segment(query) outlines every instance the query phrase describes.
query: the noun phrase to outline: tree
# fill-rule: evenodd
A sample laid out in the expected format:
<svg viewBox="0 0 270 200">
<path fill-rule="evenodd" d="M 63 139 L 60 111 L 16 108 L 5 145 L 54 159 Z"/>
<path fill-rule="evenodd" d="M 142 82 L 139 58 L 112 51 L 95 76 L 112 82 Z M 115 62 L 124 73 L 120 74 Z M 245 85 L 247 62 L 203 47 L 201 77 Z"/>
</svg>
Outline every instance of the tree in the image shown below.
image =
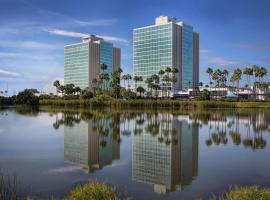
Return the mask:
<svg viewBox="0 0 270 200">
<path fill-rule="evenodd" d="M 127 79 L 128 85 L 128 89 L 130 89 L 130 86 L 129 81 L 132 80 L 132 76 L 129 74 L 127 74 Z"/>
<path fill-rule="evenodd" d="M 35 89 L 26 89 L 23 91 L 18 93 L 18 94 L 15 98 L 15 104 L 24 105 L 29 105 L 34 106 L 39 104 L 39 99 L 35 94 L 39 92 Z"/>
<path fill-rule="evenodd" d="M 79 94 L 80 94 L 82 90 L 81 89 L 81 88 L 77 86 L 77 87 L 74 88 L 74 93 L 78 95 Z"/>
<path fill-rule="evenodd" d="M 231 77 L 230 81 L 234 83 L 235 82 L 237 82 L 237 87 L 239 90 L 239 83 L 241 79 L 242 73 L 241 69 L 237 68 L 238 69 L 235 69 Z"/>
<path fill-rule="evenodd" d="M 254 77 L 254 83 L 255 85 L 257 81 L 257 77 L 259 76 L 259 67 L 256 65 L 252 65 L 252 69 Z"/>
<path fill-rule="evenodd" d="M 92 81 L 92 88 L 94 96 L 96 95 L 96 92 L 99 82 L 97 78 L 94 78 Z"/>
<path fill-rule="evenodd" d="M 65 92 L 65 86 L 64 85 L 60 85 L 59 88 L 60 93 L 61 92 L 62 96 L 62 98 Z"/>
<path fill-rule="evenodd" d="M 54 87 L 56 87 L 56 91 L 57 95 L 58 95 L 60 84 L 59 80 L 55 80 L 53 84 Z"/>
<path fill-rule="evenodd" d="M 167 98 L 169 94 L 168 91 L 169 88 L 168 87 L 169 83 L 171 80 L 170 76 L 167 74 L 165 76 L 164 74 L 162 81 L 164 81 L 166 83 L 166 87 L 165 87 L 167 94 Z"/>
<path fill-rule="evenodd" d="M 142 94 L 145 93 L 145 89 L 143 87 L 139 86 L 140 87 L 137 87 L 136 91 L 139 92 L 140 96 L 141 98 L 142 96 Z"/>
<path fill-rule="evenodd" d="M 222 82 L 226 84 L 224 85 L 227 86 L 227 78 L 229 74 L 228 70 L 224 69 L 222 73 Z"/>
<path fill-rule="evenodd" d="M 65 94 L 70 95 L 74 93 L 74 84 L 67 84 L 63 86 L 65 87 L 64 88 Z"/>
<path fill-rule="evenodd" d="M 162 79 L 161 91 L 162 89 L 162 96 L 163 98 L 164 85 L 163 80 L 163 76 L 165 73 L 165 71 L 164 70 L 160 70 L 158 73 L 158 76 L 159 74 L 161 81 Z"/>
<path fill-rule="evenodd" d="M 261 82 L 265 75 L 266 77 L 267 73 L 267 69 L 263 67 L 260 67 L 259 70 L 258 75 L 259 79 L 259 83 L 261 83 Z"/>
<path fill-rule="evenodd" d="M 222 73 L 220 69 L 216 69 L 212 75 L 212 80 L 216 81 L 215 82 L 215 86 L 214 84 L 215 90 L 216 92 L 216 88 L 217 86 L 220 87 L 220 84 Z"/>
<path fill-rule="evenodd" d="M 89 99 L 93 97 L 94 96 L 92 92 L 91 92 L 89 88 L 86 88 L 82 90 L 81 93 L 81 97 L 84 99 Z"/>
<path fill-rule="evenodd" d="M 245 67 L 243 70 L 243 74 L 246 75 L 247 78 L 247 82 L 250 87 L 250 78 L 253 74 L 253 69 L 249 67 Z"/>
<path fill-rule="evenodd" d="M 152 96 L 153 82 L 153 78 L 152 77 L 148 77 L 145 81 L 145 83 L 147 84 L 148 90 L 149 88 Z"/>
<path fill-rule="evenodd" d="M 128 89 L 130 87 L 129 83 L 129 80 L 132 80 L 132 76 L 130 74 L 126 74 L 122 76 L 122 80 L 124 80 L 124 84 L 125 86 L 125 81 L 127 81 L 128 83 Z"/>
<path fill-rule="evenodd" d="M 209 80 L 210 92 L 211 95 L 211 86 L 212 80 L 211 82 L 212 79 L 211 78 L 213 73 L 213 69 L 209 67 L 208 67 L 206 71 L 206 72 L 209 76 Z"/>
<path fill-rule="evenodd" d="M 173 69 L 172 67 L 172 76 L 171 81 L 173 85 L 174 89 L 174 93 L 175 91 L 175 84 L 177 83 L 177 79 L 176 74 L 178 73 L 178 69 L 174 67 Z"/>
<path fill-rule="evenodd" d="M 111 85 L 113 92 L 114 95 L 115 93 L 115 97 L 118 98 L 120 97 L 120 91 L 121 87 L 120 83 L 121 71 L 120 69 L 122 68 L 119 68 L 119 69 L 112 72 L 112 85 Z"/>
<path fill-rule="evenodd" d="M 152 87 L 155 91 L 156 96 L 157 98 L 158 92 L 156 91 L 160 90 L 160 88 L 159 84 L 160 80 L 158 75 L 155 74 L 151 76 L 152 81 L 153 79 L 153 83 Z"/>
<path fill-rule="evenodd" d="M 102 71 L 103 74 L 104 72 L 108 67 L 106 64 L 102 63 L 100 67 L 100 68 Z"/>
<path fill-rule="evenodd" d="M 137 82 L 139 82 L 143 81 L 143 80 L 142 76 L 134 76 L 133 79 L 135 83 L 135 90 L 137 91 L 138 86 L 137 88 Z"/>
</svg>

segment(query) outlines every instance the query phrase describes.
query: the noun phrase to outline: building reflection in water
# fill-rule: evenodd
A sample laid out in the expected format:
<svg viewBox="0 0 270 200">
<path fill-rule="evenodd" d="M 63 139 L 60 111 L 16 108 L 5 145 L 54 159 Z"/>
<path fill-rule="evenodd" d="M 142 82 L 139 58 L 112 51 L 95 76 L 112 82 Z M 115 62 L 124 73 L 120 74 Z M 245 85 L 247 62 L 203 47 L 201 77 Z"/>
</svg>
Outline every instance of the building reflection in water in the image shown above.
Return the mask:
<svg viewBox="0 0 270 200">
<path fill-rule="evenodd" d="M 132 179 L 135 181 L 142 182 L 154 185 L 154 191 L 158 193 L 165 193 L 170 191 L 181 190 L 185 185 L 189 185 L 198 174 L 198 125 L 196 124 L 189 123 L 189 120 L 182 119 L 184 116 L 178 117 L 168 114 L 157 114 L 159 115 L 149 116 L 141 115 L 136 121 L 133 137 L 132 174 Z M 148 120 L 142 123 L 144 117 Z"/>
<path fill-rule="evenodd" d="M 265 134 L 269 132 L 270 117 L 264 112 L 257 112 L 253 115 L 241 114 L 204 113 L 203 114 L 175 115 L 167 113 L 133 113 L 126 112 L 121 113 L 84 113 L 78 114 L 65 113 L 60 118 L 56 114 L 56 121 L 52 126 L 57 129 L 64 124 L 64 159 L 65 161 L 79 164 L 90 173 L 107 165 L 111 165 L 113 161 L 120 159 L 120 134 L 124 137 L 132 136 L 132 181 L 141 182 L 153 185 L 153 190 L 158 193 L 164 193 L 178 190 L 182 190 L 185 186 L 190 185 L 198 174 L 198 165 L 199 127 L 205 126 L 208 130 L 208 136 L 202 145 L 205 145 L 209 147 L 218 145 L 226 147 L 228 143 L 239 147 L 243 146 L 248 149 L 257 150 L 265 148 L 267 144 Z M 122 124 L 122 130 L 120 130 L 120 124 Z"/>
<path fill-rule="evenodd" d="M 70 162 L 79 164 L 90 173 L 107 165 L 111 165 L 114 160 L 120 160 L 120 142 L 118 138 L 113 137 L 111 125 L 111 120 L 105 119 L 97 120 L 93 120 L 89 119 L 91 120 L 81 121 L 71 126 L 64 126 L 64 160 Z M 117 131 L 120 132 L 120 127 Z"/>
</svg>

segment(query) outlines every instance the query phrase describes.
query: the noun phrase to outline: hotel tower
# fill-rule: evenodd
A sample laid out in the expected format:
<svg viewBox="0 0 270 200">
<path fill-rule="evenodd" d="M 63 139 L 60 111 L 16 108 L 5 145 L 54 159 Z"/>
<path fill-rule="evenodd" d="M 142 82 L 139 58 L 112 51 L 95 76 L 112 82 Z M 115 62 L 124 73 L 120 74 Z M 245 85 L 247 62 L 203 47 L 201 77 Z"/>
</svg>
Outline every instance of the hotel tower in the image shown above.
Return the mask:
<svg viewBox="0 0 270 200">
<path fill-rule="evenodd" d="M 94 79 L 97 79 L 101 73 L 111 75 L 112 71 L 120 67 L 120 62 L 121 52 L 120 48 L 113 47 L 113 44 L 108 42 L 101 38 L 94 35 L 83 37 L 83 41 L 81 43 L 66 45 L 64 49 L 65 60 L 64 69 L 64 84 L 73 84 L 83 89 L 87 87 L 91 88 Z M 101 65 L 106 64 L 108 68 L 105 70 L 101 70 Z"/>
<path fill-rule="evenodd" d="M 144 81 L 140 84 L 146 89 L 147 87 L 146 83 L 144 82 L 147 78 L 154 74 L 158 74 L 160 70 L 165 70 L 167 67 L 179 69 L 176 75 L 177 79 L 174 90 L 177 91 L 185 89 L 189 87 L 195 87 L 199 85 L 199 34 L 193 31 L 193 27 L 183 22 L 167 16 L 161 16 L 156 18 L 155 25 L 152 25 L 134 29 L 133 32 L 133 39 L 134 43 L 133 45 L 134 57 L 133 61 L 134 69 L 134 76 L 142 76 Z M 173 89 L 173 84 L 168 87 Z"/>
</svg>

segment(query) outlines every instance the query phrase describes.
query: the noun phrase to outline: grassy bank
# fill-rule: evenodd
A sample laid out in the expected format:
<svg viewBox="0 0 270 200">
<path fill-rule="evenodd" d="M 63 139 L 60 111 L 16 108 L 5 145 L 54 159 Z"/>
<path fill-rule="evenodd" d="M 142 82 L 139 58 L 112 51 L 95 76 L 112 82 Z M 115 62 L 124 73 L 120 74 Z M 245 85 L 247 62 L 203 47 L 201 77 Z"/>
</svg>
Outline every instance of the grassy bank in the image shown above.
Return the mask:
<svg viewBox="0 0 270 200">
<path fill-rule="evenodd" d="M 209 200 L 269 200 L 270 198 L 270 190 L 265 188 L 261 188 L 257 186 L 245 186 L 243 187 L 236 187 L 225 193 L 219 197 L 214 197 Z"/>
<path fill-rule="evenodd" d="M 103 107 L 126 108 L 159 108 L 182 109 L 199 109 L 220 108 L 270 108 L 270 102 L 252 101 L 234 101 L 212 100 L 208 101 L 188 100 L 183 100 L 161 99 L 132 99 L 126 100 L 120 99 L 116 99 L 106 96 L 99 96 L 101 97 L 96 97 L 88 100 L 80 99 L 64 100 L 66 99 L 50 99 L 40 100 L 40 105 L 50 106 L 73 107 Z"/>
</svg>

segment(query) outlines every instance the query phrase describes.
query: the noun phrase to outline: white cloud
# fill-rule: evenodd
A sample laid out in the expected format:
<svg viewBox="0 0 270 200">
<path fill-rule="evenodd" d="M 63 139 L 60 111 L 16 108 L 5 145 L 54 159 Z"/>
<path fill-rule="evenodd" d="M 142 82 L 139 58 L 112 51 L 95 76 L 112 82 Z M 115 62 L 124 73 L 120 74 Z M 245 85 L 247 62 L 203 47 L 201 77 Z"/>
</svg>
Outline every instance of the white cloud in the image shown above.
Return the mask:
<svg viewBox="0 0 270 200">
<path fill-rule="evenodd" d="M 103 38 L 105 40 L 109 41 L 122 43 L 129 44 L 129 41 L 125 39 L 111 36 L 101 35 L 96 35 L 99 37 Z"/>
<path fill-rule="evenodd" d="M 49 29 L 45 30 L 45 31 L 51 34 L 63 36 L 70 37 L 80 38 L 82 37 L 89 36 L 89 34 L 82 33 L 70 31 L 58 29 Z M 112 36 L 102 35 L 97 35 L 97 37 L 100 37 L 104 39 L 105 40 L 113 42 L 117 42 L 127 44 L 129 43 L 129 41 L 123 38 L 116 37 Z"/>
<path fill-rule="evenodd" d="M 109 26 L 114 24 L 118 22 L 118 20 L 114 18 L 112 19 L 97 19 L 86 21 L 75 19 L 71 17 L 58 12 L 53 11 L 44 9 L 45 8 L 41 8 L 35 4 L 31 2 L 24 0 L 20 1 L 36 12 L 43 17 L 53 19 L 54 21 L 52 22 L 59 21 L 62 23 L 59 25 L 62 25 L 66 27 L 83 26 Z"/>
<path fill-rule="evenodd" d="M 14 72 L 4 70 L 0 69 L 0 77 L 3 78 L 17 78 L 21 76 L 21 74 Z"/>
<path fill-rule="evenodd" d="M 74 23 L 75 23 L 81 26 L 107 26 L 112 25 L 116 23 L 117 23 L 118 20 L 116 19 L 100 19 L 88 21 L 84 21 L 73 19 Z"/>
<path fill-rule="evenodd" d="M 54 35 L 57 35 L 69 37 L 82 38 L 80 37 L 88 36 L 88 34 L 85 34 L 76 32 L 63 30 L 57 29 L 52 29 L 48 30 L 44 30 L 47 32 Z"/>
<path fill-rule="evenodd" d="M 219 57 L 213 57 L 207 56 L 203 56 L 202 58 L 202 62 L 205 64 L 212 65 L 225 66 L 238 64 L 238 62 L 237 61 L 229 60 Z"/>
</svg>

